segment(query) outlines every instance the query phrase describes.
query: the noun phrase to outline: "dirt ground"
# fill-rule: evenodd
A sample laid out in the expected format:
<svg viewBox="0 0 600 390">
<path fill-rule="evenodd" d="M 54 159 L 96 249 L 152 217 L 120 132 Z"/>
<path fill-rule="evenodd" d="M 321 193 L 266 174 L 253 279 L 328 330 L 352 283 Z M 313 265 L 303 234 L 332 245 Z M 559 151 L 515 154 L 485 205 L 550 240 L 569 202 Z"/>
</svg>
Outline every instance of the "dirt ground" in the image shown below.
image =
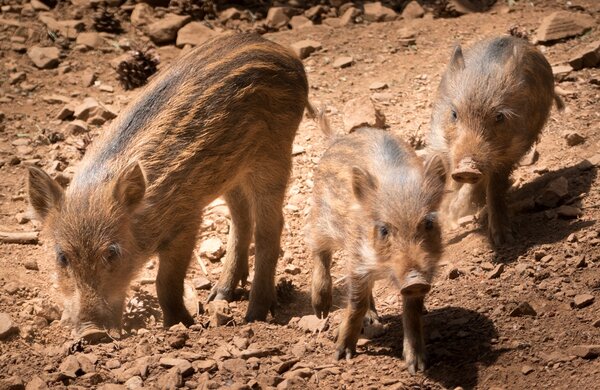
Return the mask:
<svg viewBox="0 0 600 390">
<path fill-rule="evenodd" d="M 328 144 L 312 120 L 304 120 L 295 141 L 297 148 L 285 209 L 286 222 L 277 274 L 281 301 L 275 316 L 266 323 L 244 323 L 248 286 L 240 292 L 240 300 L 229 304 L 234 319 L 227 326 L 209 327 L 207 314 L 196 315 L 196 325 L 189 329 L 163 330 L 154 284 L 155 258 L 132 284 L 123 337 L 101 345 L 71 345 L 70 330 L 60 323 L 61 299 L 54 284 L 54 250 L 42 234 L 39 245 L 0 244 L 0 313 L 7 313 L 20 329 L 0 343 L 0 388 L 19 388 L 19 380 L 30 388 L 122 388 L 141 388 L 266 388 L 280 384 L 280 388 L 511 389 L 600 389 L 600 358 L 579 358 L 572 348 L 579 345 L 600 345 L 600 185 L 596 163 L 600 144 L 600 67 L 572 72 L 558 84 L 567 108 L 562 114 L 554 110 L 537 147 L 539 161 L 516 169 L 510 197 L 513 205 L 528 204 L 553 180 L 561 176 L 569 182 L 566 203 L 582 209 L 580 218 L 560 219 L 555 209 L 516 208 L 513 221 L 517 243 L 494 252 L 479 225 L 473 222 L 443 234 L 447 246 L 434 286 L 426 301 L 425 323 L 429 369 L 412 377 L 406 370 L 402 358 L 401 296 L 394 286 L 384 280 L 376 285 L 375 298 L 386 329 L 382 335 L 359 341 L 358 355 L 350 361 L 335 362 L 333 336 L 344 306 L 344 255 L 337 254 L 332 272 L 335 283 L 334 311 L 325 330 L 316 333 L 306 332 L 298 318 L 311 314 L 309 291 L 312 264 L 303 237 L 314 168 Z M 310 99 L 325 108 L 334 128 L 341 133 L 344 102 L 356 97 L 370 96 L 386 117 L 387 127 L 407 139 L 426 136 L 436 86 L 456 41 L 466 45 L 488 36 L 504 34 L 513 25 L 534 33 L 544 16 L 566 7 L 566 1 L 515 1 L 508 14 L 501 0 L 489 12 L 452 18 L 431 18 L 331 27 L 324 24 L 302 29 L 269 33 L 264 36 L 286 46 L 304 38 L 319 41 L 323 47 L 304 60 L 310 83 Z M 0 222 L 0 231 L 39 231 L 41 224 L 27 219 L 26 164 L 34 163 L 53 173 L 74 171 L 88 141 L 104 130 L 108 123 L 76 137 L 65 133 L 65 122 L 55 119 L 64 102 L 51 97 L 58 95 L 79 103 L 89 95 L 119 111 L 138 91 L 123 91 L 109 62 L 124 53 L 115 42 L 125 37 L 133 41 L 141 39 L 140 31 L 126 27 L 124 34 L 105 37 L 107 44 L 97 51 L 66 50 L 58 69 L 41 70 L 34 67 L 26 54 L 15 52 L 9 39 L 15 27 L 2 22 L 12 18 L 34 29 L 43 29 L 37 18 L 7 12 L 0 15 L 0 86 Z M 552 65 L 565 63 L 582 45 L 600 39 L 598 25 L 588 34 L 541 48 Z M 201 280 L 217 281 L 223 264 L 202 258 L 188 271 L 188 281 L 197 287 L 197 299 L 204 304 L 209 292 Z M 198 246 L 207 238 L 217 237 L 226 243 L 228 227 L 227 209 L 219 204 L 207 209 Z M 582 10 L 600 22 L 600 1 L 582 0 L 569 10 Z M 173 45 L 157 48 L 163 69 L 181 52 Z M 579 133 L 586 141 L 569 147 L 563 135 L 566 131 Z M 352 55 L 355 64 L 342 69 L 332 67 L 334 59 Z M 400 43 L 406 29 L 416 32 L 416 45 L 405 46 Z M 98 75 L 96 85 L 84 86 L 81 77 L 93 71 Z M 517 315 L 512 310 L 527 302 L 533 309 L 532 315 Z M 589 293 L 595 300 L 578 308 L 574 301 Z M 25 72 L 26 79 L 11 85 L 10 74 Z M 369 89 L 375 81 L 388 84 L 384 90 Z M 49 142 L 54 132 L 64 133 L 66 138 Z M 98 84 L 113 86 L 114 92 L 100 90 Z"/>
</svg>

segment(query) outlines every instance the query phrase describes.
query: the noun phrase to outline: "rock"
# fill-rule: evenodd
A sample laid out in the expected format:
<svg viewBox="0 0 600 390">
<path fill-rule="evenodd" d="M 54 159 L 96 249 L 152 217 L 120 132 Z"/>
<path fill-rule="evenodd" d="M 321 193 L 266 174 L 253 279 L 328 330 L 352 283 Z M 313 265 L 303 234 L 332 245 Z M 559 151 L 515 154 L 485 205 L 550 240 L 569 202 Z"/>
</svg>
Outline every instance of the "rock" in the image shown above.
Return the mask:
<svg viewBox="0 0 600 390">
<path fill-rule="evenodd" d="M 99 33 L 95 32 L 83 32 L 78 35 L 76 41 L 76 45 L 83 45 L 89 48 L 96 49 L 100 47 L 104 44 L 104 39 Z"/>
<path fill-rule="evenodd" d="M 17 325 L 13 322 L 11 317 L 5 313 L 0 313 L 0 340 L 5 339 L 14 334 L 18 333 L 19 329 Z"/>
<path fill-rule="evenodd" d="M 117 115 L 105 106 L 100 103 L 95 99 L 91 97 L 88 97 L 83 100 L 83 102 L 75 107 L 73 114 L 76 118 L 84 121 L 88 121 L 92 118 L 101 118 L 105 120 L 115 119 Z"/>
<path fill-rule="evenodd" d="M 249 345 L 249 339 L 245 337 L 235 336 L 234 337 L 232 342 L 238 349 L 242 350 L 245 350 Z"/>
<path fill-rule="evenodd" d="M 225 249 L 223 244 L 221 240 L 217 237 L 212 237 L 203 241 L 200 246 L 200 255 L 205 257 L 214 262 L 218 261 L 222 258 L 225 253 Z"/>
<path fill-rule="evenodd" d="M 313 22 L 309 19 L 303 15 L 295 15 L 290 19 L 289 24 L 292 28 L 293 29 L 300 29 L 305 28 L 311 26 L 313 26 Z"/>
<path fill-rule="evenodd" d="M 557 65 L 559 66 L 554 66 L 553 65 L 552 70 L 554 77 L 557 81 L 561 81 L 565 79 L 573 70 L 572 66 L 570 65 Z"/>
<path fill-rule="evenodd" d="M 176 47 L 182 47 L 186 45 L 197 46 L 202 44 L 206 42 L 218 34 L 218 33 L 204 24 L 200 22 L 191 22 L 182 27 L 177 33 Z"/>
<path fill-rule="evenodd" d="M 569 65 L 575 70 L 579 70 L 585 68 L 590 68 L 597 67 L 600 63 L 600 40 L 594 42 L 587 45 L 578 51 L 569 61 Z"/>
<path fill-rule="evenodd" d="M 293 143 L 292 154 L 294 156 L 296 156 L 304 153 L 305 152 L 305 148 L 300 145 L 294 144 Z"/>
<path fill-rule="evenodd" d="M 595 26 L 595 21 L 593 17 L 585 14 L 562 11 L 557 11 L 544 18 L 539 26 L 536 37 L 536 41 L 539 43 L 551 43 L 556 41 L 581 35 Z"/>
<path fill-rule="evenodd" d="M 488 273 L 488 277 L 489 279 L 493 279 L 497 278 L 503 273 L 504 269 L 504 264 L 500 263 L 502 264 L 498 264 L 493 270 Z"/>
<path fill-rule="evenodd" d="M 298 378 L 302 378 L 306 379 L 311 377 L 313 375 L 313 371 L 311 368 L 307 367 L 302 367 L 285 373 L 284 376 L 285 379 Z"/>
<path fill-rule="evenodd" d="M 283 390 L 302 389 L 307 388 L 305 380 L 299 377 L 291 377 L 293 378 L 289 378 L 285 379 L 277 385 L 276 389 L 279 390 Z"/>
<path fill-rule="evenodd" d="M 311 7 L 307 10 L 304 13 L 305 16 L 312 21 L 317 23 L 322 19 L 322 15 L 327 13 L 327 9 L 325 6 L 321 5 L 316 5 Z"/>
<path fill-rule="evenodd" d="M 332 64 L 334 68 L 345 68 L 350 66 L 354 64 L 354 60 L 353 57 L 347 56 L 343 56 L 345 57 L 338 57 Z"/>
<path fill-rule="evenodd" d="M 284 272 L 288 274 L 295 275 L 297 275 L 301 273 L 301 268 L 298 267 L 292 264 L 287 264 L 284 269 Z"/>
<path fill-rule="evenodd" d="M 409 2 L 403 10 L 401 14 L 403 18 L 408 20 L 410 19 L 414 19 L 421 18 L 424 16 L 425 12 L 423 8 L 418 2 L 413 0 L 413 1 Z"/>
<path fill-rule="evenodd" d="M 30 260 L 26 260 L 23 264 L 25 268 L 26 269 L 35 271 L 39 271 L 39 267 L 36 260 L 34 259 L 28 259 Z"/>
<path fill-rule="evenodd" d="M 191 20 L 191 17 L 187 15 L 183 15 L 167 14 L 164 18 L 149 25 L 148 28 L 148 35 L 155 44 L 165 44 L 172 43 L 176 39 L 178 30 Z"/>
<path fill-rule="evenodd" d="M 568 146 L 575 146 L 581 144 L 585 142 L 585 137 L 584 137 L 578 133 L 573 131 L 568 131 L 563 135 L 566 141 Z"/>
<path fill-rule="evenodd" d="M 5 390 L 24 390 L 25 388 L 23 381 L 19 376 L 14 375 L 6 378 L 0 379 L 0 389 Z"/>
<path fill-rule="evenodd" d="M 26 73 L 24 72 L 14 72 L 16 73 L 11 73 L 9 76 L 9 84 L 11 85 L 15 85 L 25 80 L 26 78 Z"/>
<path fill-rule="evenodd" d="M 591 325 L 596 328 L 600 328 L 600 318 L 596 320 L 595 320 L 593 324 Z"/>
<path fill-rule="evenodd" d="M 569 193 L 568 186 L 568 181 L 565 177 L 561 176 L 556 179 L 552 180 L 546 187 L 540 195 L 536 198 L 535 202 L 539 205 L 548 208 L 552 208 L 558 205 L 559 202 L 567 197 Z"/>
<path fill-rule="evenodd" d="M 233 318 L 230 313 L 231 313 L 228 302 L 223 300 L 210 301 L 207 307 L 207 312 L 209 315 L 209 325 L 212 327 L 222 326 L 230 324 L 233 320 Z"/>
<path fill-rule="evenodd" d="M 220 22 L 225 23 L 230 20 L 235 20 L 240 19 L 242 15 L 241 11 L 234 7 L 231 7 L 221 12 L 218 18 Z"/>
<path fill-rule="evenodd" d="M 193 364 L 193 368 L 194 366 L 195 370 L 201 373 L 204 372 L 213 372 L 217 370 L 218 366 L 216 361 L 211 359 L 196 361 Z"/>
<path fill-rule="evenodd" d="M 448 278 L 451 279 L 451 280 L 456 279 L 462 275 L 463 273 L 461 270 L 455 267 L 451 269 L 450 269 L 448 273 Z"/>
<path fill-rule="evenodd" d="M 594 302 L 595 298 L 593 295 L 589 294 L 581 294 L 574 297 L 572 305 L 576 308 L 582 308 L 586 307 L 590 305 Z"/>
<path fill-rule="evenodd" d="M 157 382 L 158 388 L 165 390 L 174 390 L 178 388 L 183 386 L 183 379 L 178 367 L 172 367 L 169 371 L 165 373 L 160 376 Z"/>
<path fill-rule="evenodd" d="M 180 349 L 184 347 L 187 340 L 188 340 L 189 336 L 186 332 L 178 332 L 177 334 L 171 335 L 167 337 L 167 342 L 171 347 L 176 349 Z M 182 373 L 183 375 L 183 370 Z"/>
<path fill-rule="evenodd" d="M 200 290 L 207 290 L 211 288 L 211 281 L 204 277 L 197 277 L 192 280 L 193 285 L 195 289 Z"/>
<path fill-rule="evenodd" d="M 86 356 L 87 355 L 78 354 L 76 357 L 79 363 L 81 371 L 85 374 L 92 373 L 96 371 L 95 365 L 95 361 L 90 360 L 90 357 Z"/>
<path fill-rule="evenodd" d="M 528 375 L 530 373 L 534 371 L 534 368 L 530 367 L 532 366 L 524 365 L 521 369 L 521 373 L 524 375 Z"/>
<path fill-rule="evenodd" d="M 384 82 L 379 82 L 377 81 L 370 84 L 369 87 L 370 90 L 382 90 L 388 88 L 388 84 Z"/>
<path fill-rule="evenodd" d="M 295 54 L 301 59 L 307 58 L 310 54 L 322 48 L 322 46 L 320 42 L 312 40 L 302 40 L 290 45 Z"/>
<path fill-rule="evenodd" d="M 364 20 L 372 22 L 384 22 L 396 20 L 397 16 L 393 9 L 384 6 L 379 2 L 375 2 L 371 3 L 364 3 Z"/>
<path fill-rule="evenodd" d="M 73 116 L 76 105 L 73 102 L 66 104 L 59 112 L 56 117 L 56 119 L 63 120 L 67 119 Z"/>
<path fill-rule="evenodd" d="M 342 26 L 347 26 L 351 24 L 355 24 L 356 18 L 362 14 L 360 10 L 354 7 L 349 7 L 349 8 L 345 10 L 339 20 L 339 25 Z"/>
<path fill-rule="evenodd" d="M 4 289 L 9 295 L 13 295 L 19 291 L 20 287 L 17 283 L 13 282 L 9 282 L 4 285 Z"/>
<path fill-rule="evenodd" d="M 512 317 L 533 316 L 537 316 L 537 313 L 528 302 L 522 302 L 514 309 L 510 312 L 510 316 Z"/>
<path fill-rule="evenodd" d="M 48 69 L 55 68 L 59 65 L 60 50 L 55 47 L 48 47 L 32 46 L 27 53 L 30 59 L 31 59 L 35 66 L 41 69 Z"/>
<path fill-rule="evenodd" d="M 44 390 L 48 389 L 48 386 L 45 381 L 38 376 L 33 376 L 27 384 L 25 388 L 25 390 Z"/>
<path fill-rule="evenodd" d="M 66 125 L 64 131 L 69 134 L 76 135 L 78 135 L 86 133 L 89 131 L 87 123 L 81 120 L 73 120 Z"/>
<path fill-rule="evenodd" d="M 236 358 L 232 359 L 226 360 L 222 363 L 222 368 L 225 370 L 230 372 L 234 374 L 244 374 L 247 370 L 247 368 L 246 361 L 240 358 Z"/>
<path fill-rule="evenodd" d="M 51 9 L 49 6 L 38 0 L 31 0 L 30 5 L 31 3 L 32 8 L 37 11 L 50 11 Z"/>
<path fill-rule="evenodd" d="M 589 359 L 597 358 L 600 354 L 600 344 L 595 345 L 580 345 L 574 346 L 571 350 L 572 354 L 582 358 Z"/>
<path fill-rule="evenodd" d="M 577 207 L 568 205 L 562 205 L 556 209 L 557 216 L 561 218 L 568 219 L 572 219 L 580 217 L 583 213 L 581 209 Z"/>
<path fill-rule="evenodd" d="M 73 379 L 82 374 L 80 367 L 80 363 L 74 355 L 68 355 L 62 362 L 59 367 L 59 372 L 62 377 Z"/>
<path fill-rule="evenodd" d="M 323 319 L 319 318 L 315 315 L 306 315 L 301 317 L 297 324 L 298 328 L 306 332 L 315 333 L 319 333 L 327 329 L 329 325 L 329 317 Z"/>
<path fill-rule="evenodd" d="M 130 21 L 133 26 L 139 27 L 150 24 L 154 19 L 154 12 L 152 7 L 146 3 L 141 2 L 136 4 L 131 14 Z"/>
<path fill-rule="evenodd" d="M 94 71 L 87 71 L 82 75 L 81 79 L 83 87 L 89 87 L 93 85 L 96 80 L 97 76 Z"/>
<path fill-rule="evenodd" d="M 266 24 L 271 27 L 277 29 L 284 27 L 287 25 L 290 19 L 287 15 L 285 7 L 271 7 L 268 12 L 265 21 Z"/>
<path fill-rule="evenodd" d="M 129 378 L 124 384 L 128 390 L 141 389 L 143 388 L 143 381 L 141 377 L 139 376 L 134 376 L 130 378 Z"/>
<path fill-rule="evenodd" d="M 519 165 L 524 166 L 530 166 L 536 163 L 539 158 L 539 153 L 535 145 L 530 148 L 530 149 L 521 159 L 519 163 Z"/>
<path fill-rule="evenodd" d="M 344 106 L 343 112 L 344 114 L 343 119 L 345 132 L 351 132 L 357 128 L 364 126 L 370 126 L 378 128 L 383 128 L 385 124 L 385 116 L 379 111 L 368 97 L 360 97 L 349 100 Z"/>
<path fill-rule="evenodd" d="M 186 377 L 193 374 L 195 370 L 192 365 L 188 360 L 179 358 L 165 358 L 160 358 L 159 363 L 160 365 L 167 368 L 178 367 L 180 374 L 184 377 Z"/>
</svg>

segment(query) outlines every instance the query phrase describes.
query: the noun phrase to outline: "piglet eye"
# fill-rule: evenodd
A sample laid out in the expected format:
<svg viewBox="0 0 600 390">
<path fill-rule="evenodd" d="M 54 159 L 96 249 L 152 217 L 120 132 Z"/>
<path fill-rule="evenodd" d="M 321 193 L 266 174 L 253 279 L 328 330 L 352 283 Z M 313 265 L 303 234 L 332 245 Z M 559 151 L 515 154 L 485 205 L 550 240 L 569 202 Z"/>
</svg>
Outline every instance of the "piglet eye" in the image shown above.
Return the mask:
<svg viewBox="0 0 600 390">
<path fill-rule="evenodd" d="M 113 261 L 117 259 L 120 255 L 121 254 L 119 245 L 113 244 L 109 246 L 107 256 L 107 260 L 109 261 Z"/>
<path fill-rule="evenodd" d="M 456 110 L 452 109 L 451 112 L 451 117 L 452 121 L 456 121 L 458 117 Z"/>
<path fill-rule="evenodd" d="M 495 121 L 499 123 L 504 121 L 505 117 L 506 116 L 502 113 L 500 112 L 496 114 Z"/>
<path fill-rule="evenodd" d="M 386 239 L 389 234 L 389 230 L 387 226 L 383 224 L 379 224 L 377 227 L 377 232 L 380 239 Z"/>
<path fill-rule="evenodd" d="M 61 250 L 57 250 L 56 255 L 57 261 L 60 266 L 64 267 L 68 266 L 68 259 L 65 254 Z"/>
<path fill-rule="evenodd" d="M 437 217 L 436 213 L 430 213 L 425 217 L 423 222 L 424 224 L 425 230 L 430 231 L 435 227 L 435 225 Z"/>
</svg>

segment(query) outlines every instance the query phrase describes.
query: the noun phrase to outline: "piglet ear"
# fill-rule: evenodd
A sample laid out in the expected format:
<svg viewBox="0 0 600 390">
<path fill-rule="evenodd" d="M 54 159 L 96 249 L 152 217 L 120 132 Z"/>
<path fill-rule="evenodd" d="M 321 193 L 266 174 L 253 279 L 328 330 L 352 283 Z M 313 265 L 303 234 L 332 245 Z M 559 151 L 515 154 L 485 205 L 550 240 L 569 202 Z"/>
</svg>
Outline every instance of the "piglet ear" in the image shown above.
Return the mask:
<svg viewBox="0 0 600 390">
<path fill-rule="evenodd" d="M 364 204 L 368 202 L 374 195 L 378 185 L 376 180 L 370 173 L 363 169 L 356 166 L 352 168 L 352 186 L 355 198 L 360 202 Z"/>
<path fill-rule="evenodd" d="M 141 202 L 145 194 L 146 188 L 146 181 L 141 166 L 136 161 L 123 170 L 118 177 L 113 191 L 113 195 L 116 201 L 131 210 L 134 210 Z"/>
<path fill-rule="evenodd" d="M 464 56 L 463 55 L 462 49 L 460 45 L 456 45 L 454 49 L 452 57 L 450 62 L 449 67 L 452 71 L 457 71 L 461 70 L 465 68 Z"/>
<path fill-rule="evenodd" d="M 38 217 L 43 221 L 52 209 L 58 209 L 62 201 L 64 194 L 62 187 L 44 171 L 34 166 L 27 167 L 29 171 L 28 180 L 28 188 L 30 203 Z"/>
<path fill-rule="evenodd" d="M 424 164 L 425 184 L 425 192 L 429 194 L 431 197 L 432 208 L 437 210 L 444 194 L 444 190 L 448 171 L 446 164 L 446 161 L 440 153 L 432 152 L 425 156 Z"/>
</svg>

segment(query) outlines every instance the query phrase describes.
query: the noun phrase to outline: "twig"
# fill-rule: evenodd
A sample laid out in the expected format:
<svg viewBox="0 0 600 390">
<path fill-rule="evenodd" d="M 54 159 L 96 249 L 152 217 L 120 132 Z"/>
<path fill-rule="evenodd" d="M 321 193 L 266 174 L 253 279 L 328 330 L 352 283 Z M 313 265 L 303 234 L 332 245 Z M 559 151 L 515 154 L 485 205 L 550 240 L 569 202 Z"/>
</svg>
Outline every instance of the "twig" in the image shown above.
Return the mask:
<svg viewBox="0 0 600 390">
<path fill-rule="evenodd" d="M 3 243 L 31 244 L 37 244 L 39 237 L 39 232 L 0 232 L 0 242 Z"/>
<path fill-rule="evenodd" d="M 197 261 L 201 268 L 203 272 L 206 276 L 208 276 L 208 272 L 207 271 L 206 266 L 203 260 L 198 254 L 195 250 L 194 253 L 194 254 L 197 260 Z"/>
</svg>

